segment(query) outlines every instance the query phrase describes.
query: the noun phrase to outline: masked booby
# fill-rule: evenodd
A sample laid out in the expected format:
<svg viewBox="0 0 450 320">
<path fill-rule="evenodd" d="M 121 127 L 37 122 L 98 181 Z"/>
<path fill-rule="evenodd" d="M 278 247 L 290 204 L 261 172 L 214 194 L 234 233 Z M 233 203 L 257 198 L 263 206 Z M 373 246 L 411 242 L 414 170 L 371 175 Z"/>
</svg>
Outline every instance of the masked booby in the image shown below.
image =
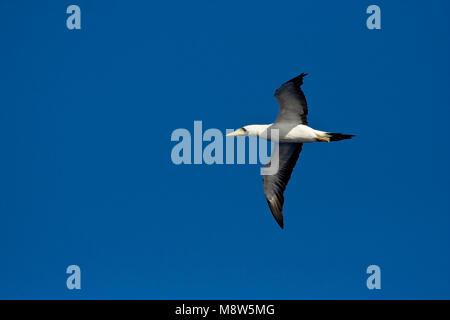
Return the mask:
<svg viewBox="0 0 450 320">
<path fill-rule="evenodd" d="M 284 192 L 301 151 L 304 143 L 338 141 L 346 139 L 350 139 L 355 135 L 336 133 L 332 133 L 324 131 L 316 130 L 308 126 L 307 116 L 308 112 L 307 102 L 301 87 L 303 83 L 303 79 L 307 74 L 303 73 L 298 76 L 282 84 L 274 93 L 279 105 L 279 113 L 274 123 L 263 125 L 248 125 L 226 135 L 228 136 L 255 136 L 276 142 L 274 151 L 270 160 L 264 167 L 270 167 L 271 163 L 274 159 L 274 154 L 277 154 L 279 163 L 277 173 L 270 175 L 263 175 L 263 188 L 266 199 L 273 216 L 281 228 L 284 228 L 283 217 Z M 273 130 L 279 134 L 274 135 Z"/>
</svg>

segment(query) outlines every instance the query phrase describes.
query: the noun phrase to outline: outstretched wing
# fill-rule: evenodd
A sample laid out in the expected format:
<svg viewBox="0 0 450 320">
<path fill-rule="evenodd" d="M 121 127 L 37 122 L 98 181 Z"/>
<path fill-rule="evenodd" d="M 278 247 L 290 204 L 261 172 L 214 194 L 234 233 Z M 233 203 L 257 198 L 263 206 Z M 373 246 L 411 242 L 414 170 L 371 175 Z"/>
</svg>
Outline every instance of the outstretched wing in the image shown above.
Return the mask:
<svg viewBox="0 0 450 320">
<path fill-rule="evenodd" d="M 301 151 L 303 143 L 280 143 L 275 148 L 274 153 L 278 148 L 279 160 L 279 165 L 278 172 L 273 175 L 263 175 L 263 185 L 264 193 L 270 209 L 274 217 L 282 229 L 283 227 L 283 213 L 282 211 L 284 200 L 283 194 Z M 270 167 L 274 156 L 272 155 L 271 160 L 267 163 L 265 167 Z"/>
<path fill-rule="evenodd" d="M 304 93 L 300 87 L 303 83 L 303 78 L 308 74 L 303 73 L 298 76 L 288 81 L 280 86 L 275 92 L 275 96 L 278 102 L 279 106 L 279 112 L 275 123 L 279 123 L 283 122 L 286 123 L 307 124 L 307 116 L 308 112 L 307 103 Z"/>
</svg>

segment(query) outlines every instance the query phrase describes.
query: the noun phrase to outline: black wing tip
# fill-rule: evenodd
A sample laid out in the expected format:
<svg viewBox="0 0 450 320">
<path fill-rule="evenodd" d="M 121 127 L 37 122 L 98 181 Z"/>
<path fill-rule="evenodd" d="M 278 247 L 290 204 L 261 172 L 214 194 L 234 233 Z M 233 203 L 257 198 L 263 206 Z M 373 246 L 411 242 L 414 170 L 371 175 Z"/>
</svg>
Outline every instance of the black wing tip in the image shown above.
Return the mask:
<svg viewBox="0 0 450 320">
<path fill-rule="evenodd" d="M 301 73 L 301 74 L 289 80 L 284 83 L 274 92 L 274 96 L 278 96 L 282 90 L 292 84 L 295 86 L 300 87 L 303 83 L 303 78 L 309 74 L 307 73 Z"/>
<path fill-rule="evenodd" d="M 279 220 L 277 220 L 277 222 L 281 228 L 282 229 L 284 229 L 284 226 L 283 219 Z"/>
<path fill-rule="evenodd" d="M 303 78 L 309 74 L 307 73 L 301 73 L 301 74 L 295 77 L 288 81 L 288 82 L 292 82 L 296 85 L 299 86 L 303 84 Z"/>
<path fill-rule="evenodd" d="M 278 224 L 281 228 L 282 229 L 284 229 L 283 213 L 281 209 L 279 207 L 280 205 L 278 201 L 277 201 L 273 203 L 271 201 L 267 200 L 267 202 L 271 211 L 272 214 Z"/>
<path fill-rule="evenodd" d="M 284 229 L 284 224 L 282 212 L 281 211 L 281 215 L 279 216 L 275 216 L 275 214 L 273 214 L 274 217 L 277 223 L 280 227 L 282 229 Z"/>
</svg>

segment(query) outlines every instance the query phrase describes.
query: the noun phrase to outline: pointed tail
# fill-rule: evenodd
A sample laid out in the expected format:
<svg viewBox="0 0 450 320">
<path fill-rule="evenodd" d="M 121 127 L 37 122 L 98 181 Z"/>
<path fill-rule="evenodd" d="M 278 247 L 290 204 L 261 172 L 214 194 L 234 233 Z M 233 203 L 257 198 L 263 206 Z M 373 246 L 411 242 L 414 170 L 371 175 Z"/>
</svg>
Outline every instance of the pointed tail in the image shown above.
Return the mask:
<svg viewBox="0 0 450 320">
<path fill-rule="evenodd" d="M 330 139 L 330 141 L 338 141 L 348 139 L 352 139 L 355 135 L 350 134 L 334 133 L 327 133 Z"/>
</svg>

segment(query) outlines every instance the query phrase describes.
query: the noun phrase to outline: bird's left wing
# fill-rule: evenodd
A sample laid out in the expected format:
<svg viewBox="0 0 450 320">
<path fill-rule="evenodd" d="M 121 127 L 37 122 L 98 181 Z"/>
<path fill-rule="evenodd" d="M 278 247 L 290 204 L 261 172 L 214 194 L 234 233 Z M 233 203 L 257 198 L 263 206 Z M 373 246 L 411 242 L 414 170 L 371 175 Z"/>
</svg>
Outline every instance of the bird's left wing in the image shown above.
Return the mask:
<svg viewBox="0 0 450 320">
<path fill-rule="evenodd" d="M 282 229 L 283 227 L 283 213 L 282 211 L 284 200 L 283 194 L 289 180 L 294 167 L 295 167 L 297 160 L 302 149 L 302 143 L 280 143 L 275 148 L 274 153 L 278 148 L 279 162 L 278 172 L 273 175 L 263 175 L 263 185 L 264 193 L 270 209 L 274 217 Z M 271 167 L 272 158 L 266 165 L 265 167 Z"/>
<path fill-rule="evenodd" d="M 308 74 L 303 73 L 298 76 L 282 84 L 274 93 L 279 105 L 279 112 L 275 123 L 291 123 L 307 125 L 307 118 L 308 110 L 306 98 L 301 88 L 303 82 L 303 78 Z"/>
</svg>

